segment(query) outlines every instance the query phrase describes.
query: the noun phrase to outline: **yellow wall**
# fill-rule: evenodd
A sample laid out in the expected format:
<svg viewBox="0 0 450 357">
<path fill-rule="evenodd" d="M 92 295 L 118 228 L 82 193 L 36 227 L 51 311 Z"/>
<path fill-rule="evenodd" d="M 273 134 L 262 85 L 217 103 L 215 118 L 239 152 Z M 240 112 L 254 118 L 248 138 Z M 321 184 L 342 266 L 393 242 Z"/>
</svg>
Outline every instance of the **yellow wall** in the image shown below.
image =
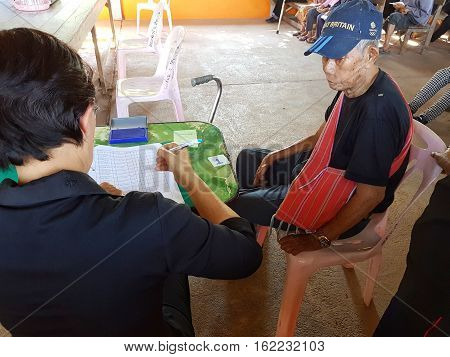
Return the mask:
<svg viewBox="0 0 450 357">
<path fill-rule="evenodd" d="M 227 18 L 231 19 L 236 18 L 264 18 L 268 16 L 270 9 L 270 0 L 171 0 L 171 10 L 173 19 L 222 19 Z M 122 0 L 122 7 L 124 14 L 126 20 L 136 19 L 136 4 L 139 2 L 148 2 L 145 0 Z M 151 11 L 145 11 L 141 13 L 144 19 L 148 19 L 151 15 Z M 105 8 L 100 16 L 103 20 L 107 18 L 107 10 Z"/>
</svg>

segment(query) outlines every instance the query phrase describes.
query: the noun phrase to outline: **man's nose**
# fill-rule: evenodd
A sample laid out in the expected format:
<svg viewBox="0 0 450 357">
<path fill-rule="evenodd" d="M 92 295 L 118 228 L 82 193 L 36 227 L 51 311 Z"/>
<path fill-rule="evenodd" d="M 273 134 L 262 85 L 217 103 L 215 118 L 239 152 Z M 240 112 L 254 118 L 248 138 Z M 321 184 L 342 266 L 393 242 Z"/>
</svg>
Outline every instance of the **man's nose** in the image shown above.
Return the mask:
<svg viewBox="0 0 450 357">
<path fill-rule="evenodd" d="M 327 59 L 324 64 L 323 69 L 326 75 L 327 74 L 334 74 L 336 67 L 336 63 L 334 59 Z"/>
</svg>

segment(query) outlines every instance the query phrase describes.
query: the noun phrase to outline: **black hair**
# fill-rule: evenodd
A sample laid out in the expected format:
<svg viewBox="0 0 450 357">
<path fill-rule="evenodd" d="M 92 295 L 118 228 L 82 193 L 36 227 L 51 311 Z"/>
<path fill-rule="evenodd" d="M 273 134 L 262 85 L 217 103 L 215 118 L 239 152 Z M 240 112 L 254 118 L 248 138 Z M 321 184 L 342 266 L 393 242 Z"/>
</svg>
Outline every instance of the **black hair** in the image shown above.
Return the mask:
<svg viewBox="0 0 450 357">
<path fill-rule="evenodd" d="M 30 157 L 44 162 L 49 159 L 48 150 L 58 147 L 65 143 L 81 144 L 84 138 L 79 123 L 80 118 L 95 100 L 95 88 L 92 81 L 92 70 L 73 49 L 53 36 L 37 30 L 25 28 L 16 29 L 0 31 L 0 169 L 4 169 L 11 165 L 22 166 Z"/>
</svg>

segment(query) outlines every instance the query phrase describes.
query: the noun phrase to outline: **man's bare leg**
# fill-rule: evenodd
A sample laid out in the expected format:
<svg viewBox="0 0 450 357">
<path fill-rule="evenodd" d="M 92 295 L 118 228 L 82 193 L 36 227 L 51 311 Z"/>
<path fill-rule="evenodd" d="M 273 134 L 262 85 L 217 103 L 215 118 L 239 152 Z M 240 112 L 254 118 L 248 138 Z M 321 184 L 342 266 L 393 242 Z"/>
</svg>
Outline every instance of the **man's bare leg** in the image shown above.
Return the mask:
<svg viewBox="0 0 450 357">
<path fill-rule="evenodd" d="M 395 25 L 391 24 L 389 24 L 386 32 L 385 39 L 383 46 L 383 50 L 387 52 L 389 50 L 390 44 L 390 40 L 392 36 L 395 29 Z"/>
</svg>

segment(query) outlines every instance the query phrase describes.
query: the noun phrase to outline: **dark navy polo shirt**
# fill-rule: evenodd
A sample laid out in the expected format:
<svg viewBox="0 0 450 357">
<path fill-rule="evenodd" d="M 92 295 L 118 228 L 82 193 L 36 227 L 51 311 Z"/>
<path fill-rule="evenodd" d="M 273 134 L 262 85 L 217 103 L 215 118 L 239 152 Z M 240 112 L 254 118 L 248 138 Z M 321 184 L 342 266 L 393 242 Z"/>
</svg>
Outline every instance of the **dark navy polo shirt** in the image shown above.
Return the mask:
<svg viewBox="0 0 450 357">
<path fill-rule="evenodd" d="M 257 244 L 253 227 L 243 218 L 233 218 L 217 226 L 193 214 L 188 207 L 164 198 L 160 193 L 132 192 L 123 197 L 109 195 L 87 175 L 79 172 L 62 171 L 56 174 L 19 186 L 8 179 L 0 187 L 0 321 L 14 336 L 166 336 L 172 334 L 162 316 L 162 293 L 163 283 L 169 274 L 178 273 L 217 279 L 235 279 L 248 276 L 257 269 L 261 261 L 261 247 Z"/>
</svg>

